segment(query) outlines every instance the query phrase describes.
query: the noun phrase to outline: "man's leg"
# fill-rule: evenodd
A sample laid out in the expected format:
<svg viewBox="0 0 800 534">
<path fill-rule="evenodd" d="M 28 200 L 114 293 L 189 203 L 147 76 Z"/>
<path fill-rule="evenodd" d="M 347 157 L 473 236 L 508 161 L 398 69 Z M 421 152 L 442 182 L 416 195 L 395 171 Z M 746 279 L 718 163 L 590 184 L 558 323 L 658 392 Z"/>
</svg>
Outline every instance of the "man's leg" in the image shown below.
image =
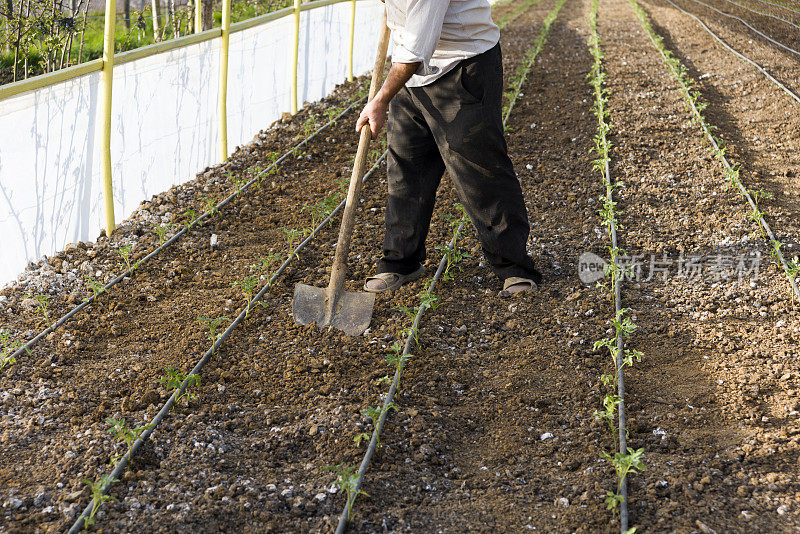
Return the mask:
<svg viewBox="0 0 800 534">
<path fill-rule="evenodd" d="M 523 194 L 507 152 L 502 123 L 502 60 L 499 45 L 487 52 L 462 62 L 452 71 L 430 85 L 411 89 L 421 107 L 438 145 L 449 174 L 476 229 L 486 258 L 495 273 L 503 280 L 512 277 L 528 278 L 540 283 L 541 277 L 526 249 L 530 229 Z"/>
<path fill-rule="evenodd" d="M 434 206 L 436 192 L 445 168 L 436 143 L 431 132 L 407 88 L 403 88 L 392 100 L 389 109 L 387 132 L 389 150 L 387 167 L 388 177 L 388 200 L 385 217 L 384 255 L 378 266 L 378 273 L 395 273 L 406 275 L 418 269 L 425 259 L 425 243 Z"/>
</svg>

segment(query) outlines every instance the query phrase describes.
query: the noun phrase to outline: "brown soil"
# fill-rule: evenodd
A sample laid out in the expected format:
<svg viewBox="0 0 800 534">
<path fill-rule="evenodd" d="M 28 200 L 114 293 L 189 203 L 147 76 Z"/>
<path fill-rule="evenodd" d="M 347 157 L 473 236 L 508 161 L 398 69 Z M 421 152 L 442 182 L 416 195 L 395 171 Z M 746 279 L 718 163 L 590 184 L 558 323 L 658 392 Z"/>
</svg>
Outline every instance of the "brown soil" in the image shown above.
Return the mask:
<svg viewBox="0 0 800 534">
<path fill-rule="evenodd" d="M 530 246 L 547 280 L 538 294 L 512 299 L 498 298 L 499 282 L 484 269 L 477 244 L 471 234 L 460 244 L 472 253 L 454 279 L 437 288 L 442 304 L 422 320 L 421 344 L 410 361 L 390 418 L 354 511 L 352 531 L 365 532 L 614 532 L 620 528 L 602 500 L 614 483 L 613 471 L 599 456 L 614 446 L 610 433 L 591 417 L 605 392 L 598 377 L 609 369 L 608 356 L 591 345 L 607 333 L 614 308 L 603 290 L 581 285 L 574 270 L 582 251 L 603 252 L 606 239 L 597 211 L 603 187 L 591 164 L 595 122 L 587 76 L 592 60 L 587 48 L 586 1 L 570 0 L 563 10 L 510 118 L 509 148 L 526 195 L 532 228 Z M 660 58 L 624 0 L 602 0 L 599 21 L 613 120 L 612 177 L 625 185 L 615 191 L 622 210 L 621 246 L 631 254 L 733 254 L 762 252 L 761 279 L 717 283 L 670 280 L 626 284 L 623 297 L 640 326 L 630 343 L 646 356 L 627 373 L 631 447 L 644 447 L 648 471 L 630 479 L 631 524 L 646 532 L 796 532 L 800 516 L 797 342 L 799 322 L 784 279 L 757 238 L 740 197 L 724 189 L 720 172 Z M 203 372 L 197 400 L 176 409 L 153 435 L 98 516 L 98 528 L 115 532 L 332 531 L 345 500 L 331 489 L 333 464 L 357 465 L 364 453 L 352 437 L 372 427 L 360 410 L 379 403 L 387 388 L 378 381 L 391 372 L 382 355 L 408 321 L 394 306 L 413 305 L 425 279 L 378 299 L 371 330 L 355 338 L 292 323 L 291 294 L 295 283 L 325 284 L 338 227 L 335 223 L 310 245 Z M 269 253 L 286 251 L 282 228 L 303 228 L 310 218 L 300 207 L 339 189 L 333 178 L 347 176 L 355 145 L 353 112 L 278 172 L 127 281 L 0 376 L 0 532 L 62 532 L 89 499 L 82 478 L 97 479 L 115 452 L 104 419 L 114 415 L 142 425 L 168 396 L 158 381 L 167 366 L 188 370 L 208 345 L 198 317 L 234 316 L 245 301 L 230 283 L 252 272 L 249 266 Z M 713 84 L 750 75 L 712 45 L 681 13 L 649 5 L 668 46 L 692 61 L 693 75 L 712 73 L 702 87 L 712 101 L 706 113 L 735 147 L 732 158 L 743 163 L 748 187 L 758 178 L 777 195 L 767 208 L 778 236 L 798 235 L 788 176 L 778 173 L 777 142 L 790 153 L 798 139 L 784 135 L 786 98 L 748 77 L 760 91 L 757 110 Z M 203 173 L 192 187 L 166 194 L 143 209 L 178 213 L 232 187 L 225 174 L 242 175 L 299 139 L 303 116 L 265 134 L 261 147 L 243 147 L 228 165 Z M 350 289 L 357 289 L 380 255 L 386 172 L 382 169 L 366 186 L 351 254 Z M 509 80 L 555 1 L 544 0 L 503 30 L 505 76 Z M 456 198 L 448 181 L 442 187 L 429 241 L 429 273 L 438 263 Z M 116 233 L 107 246 L 79 247 L 54 259 L 112 270 Z M 42 324 L 32 311 L 24 311 L 22 290 L 10 288 L 4 328 L 33 333 Z M 142 229 L 136 250 L 150 250 L 156 237 Z M 66 296 L 53 298 L 54 316 L 70 307 Z M 325 107 L 348 100 L 354 88 L 346 86 Z M 220 236 L 220 251 L 207 247 L 212 232 Z M 748 135 L 764 140 L 764 145 L 742 146 Z"/>
<path fill-rule="evenodd" d="M 743 165 L 745 182 L 750 189 L 763 188 L 775 197 L 764 201 L 765 211 L 769 213 L 768 222 L 779 229 L 778 239 L 786 244 L 790 256 L 800 253 L 800 190 L 797 177 L 800 172 L 800 136 L 788 134 L 800 130 L 800 117 L 796 111 L 800 106 L 756 69 L 737 58 L 721 46 L 693 20 L 678 12 L 666 3 L 658 2 L 650 6 L 658 28 L 672 48 L 690 69 L 690 75 L 699 81 L 699 87 L 710 104 L 706 114 L 710 121 L 721 129 L 720 134 L 735 150 L 734 160 Z M 681 0 L 678 5 L 699 16 L 729 45 L 752 59 L 796 93 L 800 95 L 800 57 L 779 49 L 739 23 L 689 1 Z M 800 39 L 795 29 L 779 21 L 751 13 L 721 0 L 711 0 L 710 4 L 746 20 L 761 31 L 788 46 L 800 51 Z"/>
</svg>

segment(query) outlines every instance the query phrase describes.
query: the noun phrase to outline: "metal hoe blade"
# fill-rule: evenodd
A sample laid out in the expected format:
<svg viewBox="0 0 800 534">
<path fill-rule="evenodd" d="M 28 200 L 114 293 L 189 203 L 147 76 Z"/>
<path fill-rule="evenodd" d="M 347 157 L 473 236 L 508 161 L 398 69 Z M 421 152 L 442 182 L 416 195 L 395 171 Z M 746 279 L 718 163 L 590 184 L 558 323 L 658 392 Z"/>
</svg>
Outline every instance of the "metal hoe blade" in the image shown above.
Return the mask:
<svg viewBox="0 0 800 534">
<path fill-rule="evenodd" d="M 360 335 L 369 327 L 375 302 L 375 295 L 367 292 L 342 292 L 339 296 L 333 313 L 330 317 L 327 311 L 328 305 L 329 293 L 327 288 L 320 288 L 303 284 L 296 284 L 293 302 L 293 313 L 295 321 L 300 324 L 304 325 L 314 322 L 320 327 L 332 326 L 350 335 Z"/>
</svg>

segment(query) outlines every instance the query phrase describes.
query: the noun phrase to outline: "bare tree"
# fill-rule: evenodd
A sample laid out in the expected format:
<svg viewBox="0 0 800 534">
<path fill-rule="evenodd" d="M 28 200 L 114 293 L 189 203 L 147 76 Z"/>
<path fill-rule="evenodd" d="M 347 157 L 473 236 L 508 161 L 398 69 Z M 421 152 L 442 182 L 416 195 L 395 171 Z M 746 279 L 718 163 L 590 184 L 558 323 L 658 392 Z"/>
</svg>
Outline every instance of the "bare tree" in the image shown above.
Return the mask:
<svg viewBox="0 0 800 534">
<path fill-rule="evenodd" d="M 205 30 L 211 29 L 213 26 L 213 9 L 214 7 L 213 0 L 196 0 L 198 1 L 202 1 L 202 29 Z"/>
<path fill-rule="evenodd" d="M 10 52 L 13 33 L 13 29 L 14 9 L 13 0 L 5 0 L 5 8 L 2 13 L 3 23 L 3 32 L 7 36 L 3 40 L 3 51 L 7 53 Z"/>
<path fill-rule="evenodd" d="M 154 41 L 159 41 L 159 22 L 160 4 L 160 0 L 151 0 L 152 11 L 153 29 Z"/>
<path fill-rule="evenodd" d="M 17 29 L 16 38 L 14 42 L 13 76 L 12 80 L 17 81 L 17 68 L 19 60 L 19 51 L 22 39 L 24 25 L 23 12 L 24 0 L 20 0 L 19 15 L 17 18 Z"/>
</svg>

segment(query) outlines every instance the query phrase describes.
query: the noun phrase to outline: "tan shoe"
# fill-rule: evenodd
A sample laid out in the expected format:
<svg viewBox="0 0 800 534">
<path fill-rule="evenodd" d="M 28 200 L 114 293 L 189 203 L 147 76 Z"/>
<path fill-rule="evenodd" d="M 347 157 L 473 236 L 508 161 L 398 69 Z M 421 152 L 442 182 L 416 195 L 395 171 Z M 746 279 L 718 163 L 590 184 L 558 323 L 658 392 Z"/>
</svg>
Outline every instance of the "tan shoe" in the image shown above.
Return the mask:
<svg viewBox="0 0 800 534">
<path fill-rule="evenodd" d="M 403 275 L 396 273 L 380 273 L 376 275 L 368 277 L 364 285 L 364 290 L 368 292 L 377 293 L 381 293 L 389 291 L 393 291 L 400 287 L 406 283 L 416 280 L 424 274 L 425 270 L 424 266 L 420 266 L 417 270 L 407 275 Z"/>
<path fill-rule="evenodd" d="M 533 292 L 538 288 L 537 284 L 532 280 L 528 278 L 518 277 L 510 277 L 504 280 L 503 289 L 498 295 L 502 297 L 510 297 L 525 292 Z"/>
</svg>

